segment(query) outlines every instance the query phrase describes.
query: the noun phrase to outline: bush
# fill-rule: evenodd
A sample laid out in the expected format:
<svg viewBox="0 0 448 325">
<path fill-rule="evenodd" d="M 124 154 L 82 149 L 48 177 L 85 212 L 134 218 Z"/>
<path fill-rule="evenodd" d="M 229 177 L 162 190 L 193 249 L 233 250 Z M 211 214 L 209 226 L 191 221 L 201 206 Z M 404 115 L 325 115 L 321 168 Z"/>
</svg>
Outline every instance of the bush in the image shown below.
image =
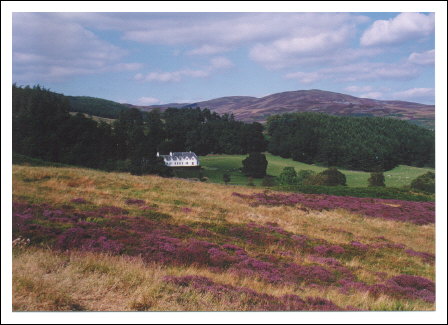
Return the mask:
<svg viewBox="0 0 448 325">
<path fill-rule="evenodd" d="M 223 181 L 225 182 L 226 186 L 231 180 L 230 174 L 226 173 L 224 173 L 223 176 Z"/>
<path fill-rule="evenodd" d="M 335 168 L 329 168 L 316 175 L 311 175 L 306 178 L 304 182 L 305 185 L 332 186 L 337 186 L 339 185 L 346 186 L 346 178 L 344 174 L 339 171 Z"/>
<path fill-rule="evenodd" d="M 384 174 L 381 172 L 373 172 L 370 174 L 370 178 L 368 180 L 368 186 L 371 187 L 385 187 L 385 181 Z"/>
<path fill-rule="evenodd" d="M 281 173 L 278 177 L 277 179 L 279 184 L 282 185 L 292 185 L 296 183 L 297 179 L 297 174 L 294 168 L 295 167 L 284 167 L 283 171 Z"/>
<path fill-rule="evenodd" d="M 435 193 L 435 173 L 431 172 L 428 172 L 418 177 L 411 182 L 411 188 L 414 190 L 421 191 L 429 193 Z"/>
<path fill-rule="evenodd" d="M 262 178 L 266 176 L 266 171 L 268 163 L 268 162 L 265 155 L 261 153 L 257 152 L 252 152 L 254 153 L 250 153 L 248 157 L 242 161 L 243 166 L 242 171 L 245 175 L 250 177 L 257 178 Z"/>
<path fill-rule="evenodd" d="M 267 176 L 269 175 L 265 176 L 265 177 L 262 182 L 262 186 L 268 187 L 275 186 L 277 183 L 275 177 L 271 176 Z"/>
<path fill-rule="evenodd" d="M 298 185 L 302 185 L 308 178 L 313 176 L 317 174 L 314 171 L 310 170 L 301 170 L 297 173 L 296 184 Z"/>
</svg>

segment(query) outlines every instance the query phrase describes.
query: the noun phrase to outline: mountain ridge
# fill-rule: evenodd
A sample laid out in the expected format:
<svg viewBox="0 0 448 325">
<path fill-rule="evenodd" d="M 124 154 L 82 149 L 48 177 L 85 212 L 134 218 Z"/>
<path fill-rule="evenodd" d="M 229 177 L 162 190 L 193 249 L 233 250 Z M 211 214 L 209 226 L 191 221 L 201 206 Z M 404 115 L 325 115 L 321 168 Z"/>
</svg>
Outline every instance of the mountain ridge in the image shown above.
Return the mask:
<svg viewBox="0 0 448 325">
<path fill-rule="evenodd" d="M 192 103 L 177 103 L 143 106 L 138 106 L 126 104 L 130 107 L 136 107 L 143 110 L 151 110 L 155 108 L 164 109 L 171 107 L 181 108 L 194 107 L 207 108 L 220 114 L 233 114 L 235 119 L 247 122 L 265 122 L 270 115 L 297 112 L 319 112 L 333 115 L 354 116 L 371 116 L 394 117 L 430 127 L 434 125 L 435 111 L 435 106 L 412 102 L 397 100 L 381 100 L 357 97 L 350 95 L 316 89 L 306 90 L 286 91 L 272 94 L 258 98 L 249 96 L 228 96 Z"/>
</svg>

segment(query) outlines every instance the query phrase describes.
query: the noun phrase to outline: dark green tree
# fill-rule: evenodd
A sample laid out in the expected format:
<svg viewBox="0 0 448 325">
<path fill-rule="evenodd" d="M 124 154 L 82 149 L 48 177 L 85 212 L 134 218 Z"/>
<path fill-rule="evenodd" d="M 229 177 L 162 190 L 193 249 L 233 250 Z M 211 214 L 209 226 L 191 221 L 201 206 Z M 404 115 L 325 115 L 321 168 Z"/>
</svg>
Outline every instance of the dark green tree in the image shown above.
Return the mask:
<svg viewBox="0 0 448 325">
<path fill-rule="evenodd" d="M 295 167 L 284 167 L 283 171 L 281 173 L 277 178 L 278 183 L 281 185 L 292 185 L 296 183 L 297 181 L 297 174 L 294 168 Z"/>
<path fill-rule="evenodd" d="M 231 181 L 231 177 L 230 174 L 226 173 L 224 173 L 223 176 L 223 181 L 224 181 L 226 185 Z"/>
<path fill-rule="evenodd" d="M 421 191 L 429 193 L 435 193 L 435 173 L 433 172 L 428 172 L 422 175 L 421 175 L 415 179 L 411 182 L 411 188 L 418 191 Z"/>
<path fill-rule="evenodd" d="M 385 187 L 385 178 L 383 173 L 381 172 L 372 172 L 368 180 L 368 186 L 371 187 Z"/>
<path fill-rule="evenodd" d="M 242 171 L 246 176 L 249 176 L 255 178 L 262 178 L 266 175 L 266 171 L 268 163 L 268 162 L 265 155 L 261 153 L 257 152 L 252 152 L 254 153 L 250 153 L 248 157 L 242 161 L 243 166 Z"/>
<path fill-rule="evenodd" d="M 330 186 L 337 186 L 339 185 L 346 186 L 346 179 L 345 175 L 335 168 L 333 167 L 325 170 L 313 176 L 308 177 L 304 183 L 307 185 Z"/>
<path fill-rule="evenodd" d="M 311 177 L 317 173 L 311 170 L 300 170 L 297 174 L 296 180 L 296 184 L 299 185 L 303 185 L 306 180 L 310 177 Z"/>
</svg>

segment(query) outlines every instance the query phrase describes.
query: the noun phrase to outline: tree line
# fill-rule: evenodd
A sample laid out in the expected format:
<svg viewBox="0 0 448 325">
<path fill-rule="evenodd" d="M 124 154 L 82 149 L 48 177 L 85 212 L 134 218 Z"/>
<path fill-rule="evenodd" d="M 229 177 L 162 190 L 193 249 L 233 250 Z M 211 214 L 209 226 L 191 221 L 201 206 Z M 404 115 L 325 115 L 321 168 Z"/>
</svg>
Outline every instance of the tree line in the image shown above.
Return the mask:
<svg viewBox="0 0 448 325">
<path fill-rule="evenodd" d="M 434 167 L 435 149 L 435 136 L 433 131 L 396 119 L 376 117 L 353 117 L 333 116 L 321 113 L 310 113 L 291 113 L 280 115 L 275 115 L 268 118 L 267 127 L 269 138 L 268 151 L 275 155 L 310 164 L 318 164 L 354 170 L 371 171 L 382 171 L 389 170 L 401 164 L 421 167 L 425 166 Z"/>
<path fill-rule="evenodd" d="M 317 113 L 296 113 L 270 116 L 267 123 L 267 142 L 262 124 L 236 121 L 231 114 L 220 115 L 207 109 L 195 108 L 169 108 L 162 112 L 155 110 L 144 112 L 134 108 L 121 110 L 113 123 L 99 122 L 80 114 L 70 115 L 70 98 L 38 86 L 30 87 L 20 87 L 14 84 L 12 88 L 12 110 L 13 152 L 49 161 L 108 170 L 129 171 L 135 174 L 154 173 L 169 176 L 170 170 L 164 166 L 162 159 L 157 159 L 156 153 L 167 154 L 171 151 L 192 151 L 199 155 L 216 154 L 252 154 L 245 163 L 250 165 L 252 160 L 264 166 L 264 160 L 256 155 L 267 150 L 273 154 L 303 162 L 363 171 L 379 171 L 390 170 L 399 164 L 433 167 L 435 153 L 434 132 L 399 120 L 374 117 L 340 117 Z M 245 174 L 251 169 L 243 165 Z"/>
<path fill-rule="evenodd" d="M 199 156 L 211 153 L 244 154 L 254 151 L 266 151 L 267 143 L 263 135 L 263 126 L 258 123 L 247 124 L 236 120 L 230 114 L 221 116 L 206 109 L 194 108 L 179 109 L 171 108 L 162 113 L 157 110 L 146 112 L 133 108 L 120 111 L 116 120 L 111 124 L 85 117 L 83 114 L 69 115 L 70 99 L 63 95 L 52 92 L 39 86 L 29 87 L 20 87 L 14 84 L 12 88 L 12 114 L 13 152 L 49 161 L 108 170 L 129 171 L 135 174 L 154 173 L 162 175 L 170 175 L 170 169 L 164 166 L 163 159 L 156 157 L 156 153 L 166 154 L 172 151 L 195 151 Z"/>
</svg>

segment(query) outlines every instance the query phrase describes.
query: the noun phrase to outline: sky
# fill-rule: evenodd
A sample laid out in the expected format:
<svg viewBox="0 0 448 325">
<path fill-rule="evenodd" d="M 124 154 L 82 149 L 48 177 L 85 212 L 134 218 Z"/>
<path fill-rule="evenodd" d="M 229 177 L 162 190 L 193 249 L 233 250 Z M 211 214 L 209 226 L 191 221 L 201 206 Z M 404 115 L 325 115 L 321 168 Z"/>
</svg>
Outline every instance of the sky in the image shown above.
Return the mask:
<svg viewBox="0 0 448 325">
<path fill-rule="evenodd" d="M 177 102 L 191 103 L 226 96 L 248 96 L 261 97 L 278 92 L 308 89 L 319 89 L 375 99 L 404 100 L 434 105 L 435 73 L 435 14 L 430 12 L 340 12 L 317 13 L 309 12 L 110 12 L 13 12 L 12 17 L 12 81 L 20 85 L 40 85 L 65 95 L 97 97 L 137 105 L 163 104 Z"/>
</svg>

